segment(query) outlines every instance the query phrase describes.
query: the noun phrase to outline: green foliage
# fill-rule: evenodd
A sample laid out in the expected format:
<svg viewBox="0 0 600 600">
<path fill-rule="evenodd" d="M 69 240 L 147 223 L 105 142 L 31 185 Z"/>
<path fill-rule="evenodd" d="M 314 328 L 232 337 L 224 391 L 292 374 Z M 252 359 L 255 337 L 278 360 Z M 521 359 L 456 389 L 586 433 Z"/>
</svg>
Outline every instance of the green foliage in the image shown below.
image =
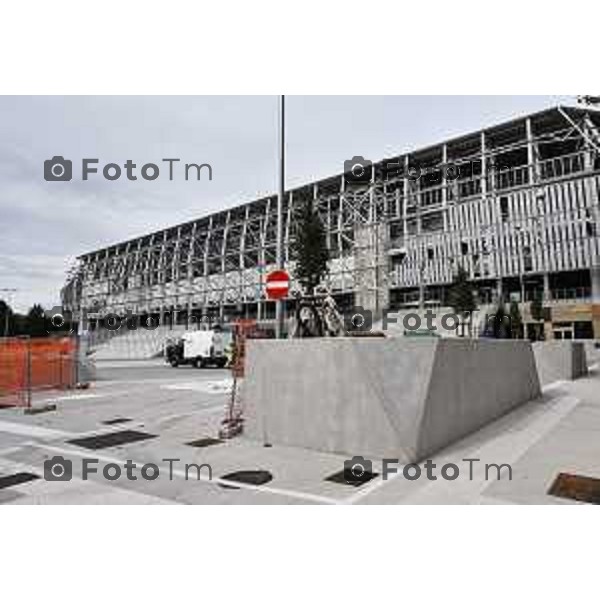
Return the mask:
<svg viewBox="0 0 600 600">
<path fill-rule="evenodd" d="M 543 324 L 538 323 L 544 319 L 544 311 L 542 299 L 537 294 L 531 302 L 529 307 L 531 316 L 532 319 L 537 322 L 533 328 L 534 333 L 533 342 L 544 338 L 543 330 Z"/>
<path fill-rule="evenodd" d="M 543 308 L 543 304 L 541 299 L 537 294 L 530 303 L 530 310 L 531 316 L 534 321 L 539 321 L 543 320 L 544 313 Z"/>
<path fill-rule="evenodd" d="M 467 272 L 461 267 L 459 267 L 452 286 L 449 292 L 448 302 L 456 314 L 462 317 L 461 330 L 461 336 L 464 336 L 464 327 L 468 317 L 469 329 L 471 322 L 471 316 L 473 312 L 477 310 L 477 304 L 474 293 L 474 288 L 471 282 L 469 281 Z"/>
<path fill-rule="evenodd" d="M 26 315 L 20 314 L 13 311 L 4 301 L 0 300 L 0 337 L 4 337 L 5 331 L 10 338 L 12 336 L 25 335 L 32 337 L 46 337 L 48 334 L 47 320 L 45 316 L 43 307 L 39 304 L 34 304 Z"/>
<path fill-rule="evenodd" d="M 510 304 L 509 312 L 511 335 L 512 338 L 518 338 L 522 337 L 523 322 L 518 303 L 516 301 L 512 301 Z"/>
<path fill-rule="evenodd" d="M 31 337 L 43 337 L 47 335 L 48 324 L 43 307 L 39 304 L 34 304 L 27 314 L 25 321 L 27 332 Z"/>
<path fill-rule="evenodd" d="M 311 200 L 309 200 L 301 204 L 295 218 L 295 238 L 292 248 L 292 257 L 296 262 L 296 277 L 307 293 L 312 294 L 327 272 L 328 251 L 325 228 Z"/>
<path fill-rule="evenodd" d="M 492 331 L 495 338 L 503 339 L 511 337 L 510 322 L 509 318 L 505 310 L 504 304 L 500 303 L 497 308 L 492 320 Z"/>
<path fill-rule="evenodd" d="M 449 293 L 449 304 L 458 315 L 466 316 L 477 309 L 477 304 L 475 299 L 473 286 L 469 280 L 467 272 L 463 268 L 459 267 L 452 286 Z"/>
</svg>

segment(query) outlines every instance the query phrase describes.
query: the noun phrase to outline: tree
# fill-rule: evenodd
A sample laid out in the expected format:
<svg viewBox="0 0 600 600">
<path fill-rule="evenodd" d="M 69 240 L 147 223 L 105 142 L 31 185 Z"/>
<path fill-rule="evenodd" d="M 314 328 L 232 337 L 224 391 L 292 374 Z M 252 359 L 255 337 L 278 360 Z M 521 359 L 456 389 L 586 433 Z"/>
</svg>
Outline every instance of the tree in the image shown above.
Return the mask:
<svg viewBox="0 0 600 600">
<path fill-rule="evenodd" d="M 510 322 L 505 310 L 504 303 L 501 301 L 498 305 L 495 313 L 492 317 L 492 329 L 493 337 L 500 339 L 510 338 Z"/>
<path fill-rule="evenodd" d="M 46 337 L 48 334 L 48 322 L 43 307 L 39 304 L 34 304 L 30 309 L 26 315 L 15 312 L 2 300 L 0 300 L 0 337 L 4 336 L 6 330 L 8 336 L 26 335 L 32 337 Z"/>
<path fill-rule="evenodd" d="M 6 334 L 10 335 L 12 328 L 13 312 L 9 305 L 5 301 L 0 299 L 0 337 L 2 337 Z"/>
<path fill-rule="evenodd" d="M 539 322 L 544 320 L 544 312 L 542 300 L 540 296 L 536 294 L 531 302 L 529 307 L 530 309 L 531 318 L 535 321 L 535 341 L 539 340 L 543 338 L 543 325 L 541 328 Z"/>
<path fill-rule="evenodd" d="M 328 269 L 328 254 L 326 234 L 324 226 L 311 200 L 307 200 L 301 204 L 296 217 L 296 227 L 295 238 L 292 248 L 293 259 L 296 263 L 295 275 L 307 294 L 313 294 L 315 288 L 326 274 Z"/>
<path fill-rule="evenodd" d="M 510 326 L 511 338 L 521 338 L 522 334 L 523 322 L 518 303 L 515 301 L 511 301 L 509 311 Z"/>
<path fill-rule="evenodd" d="M 459 267 L 452 286 L 449 292 L 448 304 L 454 309 L 454 312 L 462 318 L 462 333 L 464 336 L 464 322 L 477 308 L 477 304 L 474 295 L 474 289 L 472 283 L 469 281 L 467 272 L 461 267 Z"/>
<path fill-rule="evenodd" d="M 34 304 L 28 313 L 25 319 L 25 323 L 26 333 L 32 337 L 44 337 L 48 335 L 48 324 L 43 307 L 39 304 Z"/>
</svg>

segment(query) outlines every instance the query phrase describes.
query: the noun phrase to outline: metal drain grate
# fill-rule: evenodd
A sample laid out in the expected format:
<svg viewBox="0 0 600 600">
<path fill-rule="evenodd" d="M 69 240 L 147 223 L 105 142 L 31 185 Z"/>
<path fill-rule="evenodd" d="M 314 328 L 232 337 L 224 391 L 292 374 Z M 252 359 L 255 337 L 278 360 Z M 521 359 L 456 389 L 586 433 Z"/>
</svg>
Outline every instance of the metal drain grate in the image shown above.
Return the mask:
<svg viewBox="0 0 600 600">
<path fill-rule="evenodd" d="M 120 424 L 132 421 L 132 419 L 130 418 L 114 418 L 108 420 L 102 421 L 102 424 L 109 425 L 113 425 Z"/>
<path fill-rule="evenodd" d="M 325 481 L 357 487 L 358 487 L 370 481 L 380 474 L 366 471 L 360 479 L 355 481 L 347 481 L 345 477 L 345 472 L 346 471 L 342 470 L 331 475 L 325 478 Z"/>
<path fill-rule="evenodd" d="M 242 471 L 237 471 L 222 476 L 218 479 L 234 482 L 257 486 L 263 485 L 271 481 L 273 478 L 272 474 L 268 471 L 262 470 L 246 470 Z M 234 485 L 223 484 L 219 483 L 220 487 L 231 489 L 240 489 Z"/>
<path fill-rule="evenodd" d="M 116 432 L 83 438 L 68 440 L 69 443 L 89 449 L 103 449 L 108 447 L 117 446 L 150 439 L 154 438 L 159 436 L 133 430 L 124 430 Z"/>
<path fill-rule="evenodd" d="M 554 481 L 548 492 L 549 495 L 581 502 L 600 505 L 600 479 L 564 473 L 560 473 Z"/>
<path fill-rule="evenodd" d="M 32 473 L 24 472 L 19 472 L 12 475 L 0 477 L 0 489 L 4 489 L 10 487 L 24 483 L 38 479 L 39 479 L 39 476 Z"/>
<path fill-rule="evenodd" d="M 220 444 L 224 441 L 216 438 L 203 438 L 185 443 L 187 445 L 198 448 L 202 448 Z"/>
</svg>

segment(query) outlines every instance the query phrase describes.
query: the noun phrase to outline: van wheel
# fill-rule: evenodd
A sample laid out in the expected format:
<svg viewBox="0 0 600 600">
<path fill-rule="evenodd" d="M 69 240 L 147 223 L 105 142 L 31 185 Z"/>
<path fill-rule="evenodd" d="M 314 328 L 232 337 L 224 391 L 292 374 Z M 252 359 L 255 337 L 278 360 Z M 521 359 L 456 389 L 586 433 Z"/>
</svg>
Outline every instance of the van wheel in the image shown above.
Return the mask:
<svg viewBox="0 0 600 600">
<path fill-rule="evenodd" d="M 171 359 L 170 362 L 171 367 L 176 368 L 179 366 L 179 361 L 178 363 L 177 359 Z"/>
<path fill-rule="evenodd" d="M 199 357 L 195 359 L 193 364 L 195 368 L 203 368 L 204 366 L 204 362 L 202 358 Z"/>
</svg>

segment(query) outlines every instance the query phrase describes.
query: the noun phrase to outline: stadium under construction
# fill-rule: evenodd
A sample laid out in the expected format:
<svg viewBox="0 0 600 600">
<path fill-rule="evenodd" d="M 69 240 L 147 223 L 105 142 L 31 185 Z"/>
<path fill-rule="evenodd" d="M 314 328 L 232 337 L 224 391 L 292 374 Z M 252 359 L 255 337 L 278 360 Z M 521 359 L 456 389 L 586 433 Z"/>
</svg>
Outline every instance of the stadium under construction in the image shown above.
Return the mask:
<svg viewBox="0 0 600 600">
<path fill-rule="evenodd" d="M 465 269 L 477 290 L 480 305 L 496 305 L 502 300 L 520 302 L 525 321 L 529 320 L 527 303 L 536 297 L 544 301 L 547 338 L 600 338 L 600 248 L 598 236 L 600 215 L 600 112 L 590 108 L 561 106 L 524 116 L 399 156 L 364 165 L 366 176 L 357 177 L 347 171 L 286 192 L 283 204 L 284 253 L 288 270 L 295 272 L 290 249 L 293 242 L 296 208 L 311 198 L 326 227 L 330 264 L 326 283 L 342 310 L 357 305 L 374 311 L 446 306 L 446 295 L 459 266 Z M 62 291 L 63 306 L 79 316 L 84 309 L 93 320 L 111 313 L 123 316 L 127 311 L 159 318 L 167 312 L 182 318 L 209 316 L 225 320 L 240 316 L 263 320 L 274 318 L 274 304 L 266 300 L 264 285 L 266 275 L 276 266 L 277 197 L 272 195 L 82 255 Z"/>
</svg>

